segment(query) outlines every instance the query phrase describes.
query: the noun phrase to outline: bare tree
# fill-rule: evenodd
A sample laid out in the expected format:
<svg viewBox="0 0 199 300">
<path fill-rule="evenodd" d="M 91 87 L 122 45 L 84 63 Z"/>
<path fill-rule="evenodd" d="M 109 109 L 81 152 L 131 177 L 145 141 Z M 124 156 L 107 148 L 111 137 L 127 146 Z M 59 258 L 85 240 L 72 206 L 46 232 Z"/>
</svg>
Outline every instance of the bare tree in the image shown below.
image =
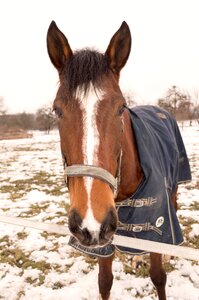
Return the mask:
<svg viewBox="0 0 199 300">
<path fill-rule="evenodd" d="M 176 119 L 183 121 L 183 120 L 190 119 L 192 108 L 191 96 L 187 93 L 181 91 L 178 87 L 174 85 L 166 92 L 166 96 L 163 98 L 158 99 L 158 105 L 161 107 L 165 109 L 174 115 Z"/>
<path fill-rule="evenodd" d="M 193 101 L 193 119 L 195 119 L 199 125 L 199 88 L 194 88 L 192 92 L 191 93 Z"/>
<path fill-rule="evenodd" d="M 5 106 L 5 102 L 4 97 L 0 96 L 0 115 L 5 115 L 7 110 Z"/>
<path fill-rule="evenodd" d="M 125 92 L 123 93 L 124 95 L 124 99 L 125 97 L 128 107 L 129 107 L 131 108 L 137 105 L 135 98 L 135 94 L 131 92 Z"/>
<path fill-rule="evenodd" d="M 56 119 L 52 111 L 52 105 L 47 106 L 47 105 L 39 109 L 38 110 L 36 114 L 36 118 L 37 128 L 40 130 L 44 130 L 48 133 L 49 133 L 51 129 L 55 126 L 56 120 Z"/>
</svg>

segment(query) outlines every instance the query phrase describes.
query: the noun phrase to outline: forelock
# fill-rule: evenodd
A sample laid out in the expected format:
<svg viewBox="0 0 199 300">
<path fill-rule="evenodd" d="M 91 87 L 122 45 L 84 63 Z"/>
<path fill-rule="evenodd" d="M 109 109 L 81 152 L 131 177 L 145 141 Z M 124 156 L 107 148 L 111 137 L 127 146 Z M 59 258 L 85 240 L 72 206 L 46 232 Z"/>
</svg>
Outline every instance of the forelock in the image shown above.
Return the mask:
<svg viewBox="0 0 199 300">
<path fill-rule="evenodd" d="M 110 71 L 108 64 L 108 59 L 106 55 L 93 50 L 85 49 L 80 51 L 76 51 L 71 58 L 67 61 L 62 73 L 63 73 L 63 78 L 69 92 L 73 94 L 76 93 L 77 89 L 81 91 L 86 94 L 92 84 L 93 88 L 99 89 L 101 88 L 102 80 L 103 75 L 107 75 Z"/>
</svg>

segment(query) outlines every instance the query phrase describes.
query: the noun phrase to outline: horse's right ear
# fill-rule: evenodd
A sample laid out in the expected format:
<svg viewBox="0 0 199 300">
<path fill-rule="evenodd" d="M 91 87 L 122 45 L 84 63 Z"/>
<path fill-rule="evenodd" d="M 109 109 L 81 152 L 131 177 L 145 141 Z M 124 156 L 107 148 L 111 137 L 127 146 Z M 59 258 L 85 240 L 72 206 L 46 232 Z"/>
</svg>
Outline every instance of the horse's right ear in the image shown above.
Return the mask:
<svg viewBox="0 0 199 300">
<path fill-rule="evenodd" d="M 68 58 L 72 55 L 72 51 L 69 44 L 67 39 L 65 36 L 59 29 L 54 21 L 52 21 L 49 27 L 47 34 L 47 45 L 48 53 L 52 63 L 58 71 L 60 73 L 62 69 L 67 58 Z"/>
</svg>

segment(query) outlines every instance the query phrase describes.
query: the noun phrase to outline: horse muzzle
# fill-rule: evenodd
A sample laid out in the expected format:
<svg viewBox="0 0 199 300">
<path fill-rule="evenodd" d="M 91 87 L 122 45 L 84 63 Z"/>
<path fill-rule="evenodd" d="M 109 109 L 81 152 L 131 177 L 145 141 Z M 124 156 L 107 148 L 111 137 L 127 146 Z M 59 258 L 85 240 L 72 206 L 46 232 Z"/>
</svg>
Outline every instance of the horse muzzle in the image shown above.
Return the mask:
<svg viewBox="0 0 199 300">
<path fill-rule="evenodd" d="M 117 226 L 117 216 L 116 212 L 114 208 L 111 208 L 108 212 L 101 225 L 99 229 L 94 231 L 90 228 L 82 227 L 83 220 L 79 214 L 76 209 L 72 209 L 70 213 L 69 212 L 69 217 L 68 221 L 69 229 L 73 235 L 77 238 L 81 245 L 94 248 L 95 247 L 102 247 L 110 243 L 112 237 L 116 230 Z"/>
</svg>

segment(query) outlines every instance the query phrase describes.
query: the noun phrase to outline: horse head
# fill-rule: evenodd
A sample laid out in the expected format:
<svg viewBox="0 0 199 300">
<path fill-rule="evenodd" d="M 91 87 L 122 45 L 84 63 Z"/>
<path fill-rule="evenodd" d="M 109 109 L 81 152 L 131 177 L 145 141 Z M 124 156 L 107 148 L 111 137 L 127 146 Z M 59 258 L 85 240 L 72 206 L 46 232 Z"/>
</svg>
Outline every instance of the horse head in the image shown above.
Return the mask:
<svg viewBox="0 0 199 300">
<path fill-rule="evenodd" d="M 47 43 L 48 53 L 52 63 L 58 71 L 60 84 L 54 102 L 53 107 L 58 119 L 61 149 L 66 167 L 67 183 L 70 196 L 69 229 L 82 245 L 93 247 L 106 245 L 111 239 L 117 227 L 117 214 L 115 209 L 114 200 L 117 187 L 116 178 L 119 172 L 122 150 L 123 114 L 126 103 L 119 86 L 119 75 L 129 56 L 131 45 L 131 35 L 128 25 L 124 22 L 111 39 L 106 51 L 102 54 L 95 50 L 87 49 L 72 51 L 68 41 L 64 34 L 59 30 L 54 20 L 50 25 L 47 35 Z"/>
</svg>

